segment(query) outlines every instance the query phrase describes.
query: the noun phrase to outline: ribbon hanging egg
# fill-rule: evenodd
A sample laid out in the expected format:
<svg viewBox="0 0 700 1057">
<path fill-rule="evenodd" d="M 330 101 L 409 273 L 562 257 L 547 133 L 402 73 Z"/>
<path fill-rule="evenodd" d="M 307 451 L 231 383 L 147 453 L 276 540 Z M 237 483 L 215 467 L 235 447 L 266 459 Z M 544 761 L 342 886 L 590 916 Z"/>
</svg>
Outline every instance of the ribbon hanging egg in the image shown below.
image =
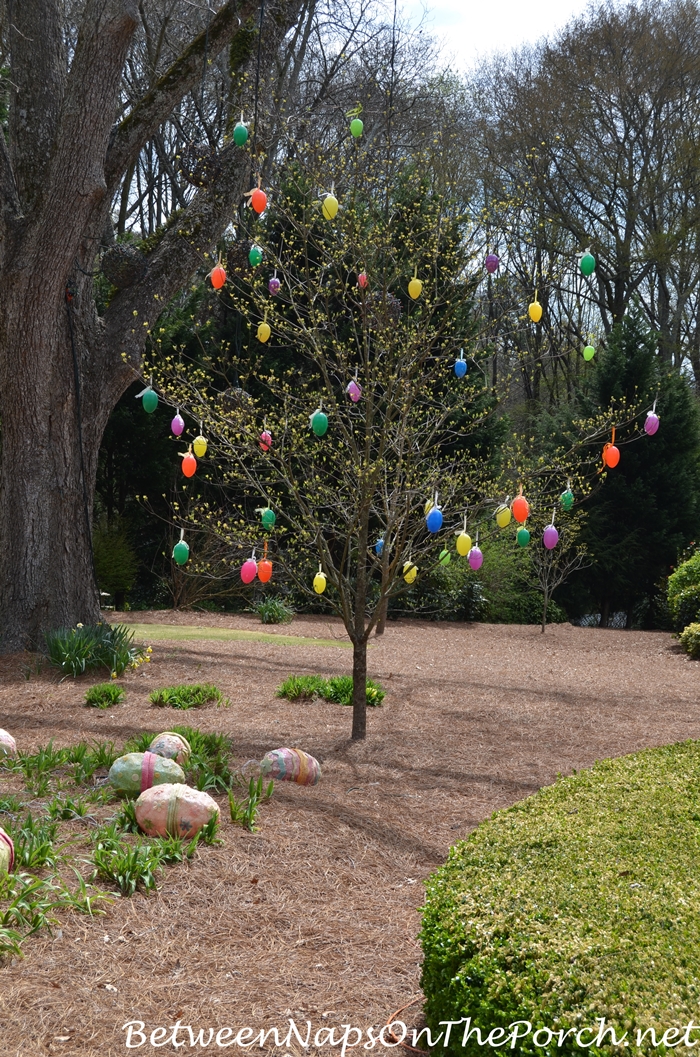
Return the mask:
<svg viewBox="0 0 700 1057">
<path fill-rule="evenodd" d="M 362 135 L 364 126 L 362 120 L 356 117 L 351 121 L 350 126 L 350 131 L 353 138 L 358 139 Z"/>
<path fill-rule="evenodd" d="M 513 516 L 517 522 L 521 524 L 525 522 L 530 512 L 528 500 L 521 494 L 512 501 L 511 508 Z"/>
<path fill-rule="evenodd" d="M 260 246 L 254 244 L 250 249 L 248 256 L 249 263 L 252 267 L 256 267 L 261 264 L 263 257 L 263 252 Z"/>
<path fill-rule="evenodd" d="M 257 338 L 262 343 L 266 343 L 269 339 L 271 335 L 271 329 L 269 325 L 265 320 L 259 323 L 257 330 Z"/>
<path fill-rule="evenodd" d="M 551 550 L 555 548 L 559 540 L 559 534 L 554 524 L 550 524 L 544 529 L 543 536 L 543 543 L 546 549 Z"/>
<path fill-rule="evenodd" d="M 404 581 L 408 584 L 412 584 L 416 579 L 418 572 L 418 568 L 410 561 L 405 561 L 403 568 L 403 575 Z"/>
<path fill-rule="evenodd" d="M 316 436 L 321 437 L 326 434 L 328 427 L 328 419 L 326 414 L 320 409 L 317 409 L 310 417 L 310 427 Z"/>
<path fill-rule="evenodd" d="M 421 295 L 423 287 L 422 281 L 415 275 L 410 281 L 408 285 L 408 291 L 409 295 L 413 300 L 417 300 Z"/>
<path fill-rule="evenodd" d="M 574 495 L 569 486 L 560 496 L 560 505 L 565 512 L 569 512 L 572 508 L 574 503 Z"/>
<path fill-rule="evenodd" d="M 510 524 L 511 518 L 511 511 L 506 502 L 498 507 L 495 513 L 495 518 L 499 528 L 505 528 Z"/>
<path fill-rule="evenodd" d="M 226 282 L 226 272 L 220 262 L 212 269 L 213 270 L 209 273 L 209 277 L 212 287 L 216 290 L 222 289 Z"/>
<path fill-rule="evenodd" d="M 525 547 L 529 544 L 531 536 L 529 531 L 524 526 L 520 526 L 516 533 L 516 540 L 517 544 L 521 547 Z"/>
<path fill-rule="evenodd" d="M 583 356 L 584 360 L 588 362 L 592 361 L 594 357 L 596 352 L 595 347 L 589 344 L 584 347 L 583 352 Z"/>
<path fill-rule="evenodd" d="M 251 196 L 251 204 L 254 211 L 260 216 L 265 211 L 267 204 L 267 195 L 260 187 L 253 189 Z"/>
<path fill-rule="evenodd" d="M 587 250 L 581 257 L 579 263 L 580 270 L 583 276 L 587 277 L 592 274 L 596 267 L 596 261 L 593 255 Z"/>
<path fill-rule="evenodd" d="M 158 405 L 158 397 L 155 391 L 150 386 L 142 393 L 142 405 L 144 410 L 149 414 L 154 412 Z"/>
<path fill-rule="evenodd" d="M 197 458 L 202 458 L 206 453 L 208 445 L 207 440 L 200 434 L 194 439 L 193 446 L 194 453 Z M 201 422 L 200 427 L 201 429 Z"/>
<path fill-rule="evenodd" d="M 272 564 L 268 559 L 264 558 L 258 565 L 257 572 L 259 580 L 263 583 L 269 582 L 273 573 L 273 568 Z"/>
<path fill-rule="evenodd" d="M 440 565 L 445 566 L 449 564 L 451 560 L 451 556 L 449 551 L 447 549 L 443 549 L 440 554 L 438 560 Z"/>
<path fill-rule="evenodd" d="M 251 583 L 256 577 L 258 569 L 255 559 L 252 557 L 246 560 L 241 567 L 240 572 L 241 579 L 246 585 Z"/>
<path fill-rule="evenodd" d="M 242 119 L 234 127 L 233 135 L 234 143 L 238 146 L 244 146 L 248 139 L 248 129 Z"/>
<path fill-rule="evenodd" d="M 368 287 L 369 281 L 367 274 L 363 271 L 364 272 L 359 273 L 357 282 L 360 289 L 364 290 Z"/>
<path fill-rule="evenodd" d="M 473 571 L 477 571 L 483 564 L 483 553 L 477 544 L 470 549 L 468 557 L 469 565 Z"/>
<path fill-rule="evenodd" d="M 457 378 L 463 378 L 467 372 L 467 363 L 465 359 L 463 349 L 460 352 L 460 358 L 455 361 L 453 369 Z"/>
<path fill-rule="evenodd" d="M 175 545 L 173 549 L 172 556 L 177 565 L 182 566 L 186 564 L 189 558 L 190 551 L 189 546 L 182 537 Z"/>
<path fill-rule="evenodd" d="M 268 531 L 271 531 L 276 522 L 276 516 L 273 510 L 269 507 L 268 507 L 261 510 L 261 520 L 263 528 Z"/>
<path fill-rule="evenodd" d="M 426 525 L 430 533 L 437 533 L 442 528 L 443 522 L 443 516 L 441 511 L 434 503 L 426 517 Z"/>
<path fill-rule="evenodd" d="M 271 433 L 267 430 L 263 430 L 260 435 L 259 440 L 259 445 L 261 449 L 265 453 L 269 451 L 272 445 L 272 437 Z"/>
<path fill-rule="evenodd" d="M 653 410 L 649 412 L 648 411 L 644 425 L 644 429 L 647 435 L 652 436 L 658 431 L 660 422 L 659 416 Z"/>
<path fill-rule="evenodd" d="M 197 460 L 189 450 L 184 456 L 182 462 L 182 471 L 186 478 L 191 478 L 197 470 Z"/>
<path fill-rule="evenodd" d="M 535 300 L 528 306 L 528 313 L 530 318 L 533 323 L 537 323 L 541 320 L 543 312 L 542 306 L 535 296 Z"/>
<path fill-rule="evenodd" d="M 380 537 L 376 542 L 374 547 L 376 555 L 381 557 L 384 547 L 384 539 Z"/>
<path fill-rule="evenodd" d="M 352 401 L 356 404 L 361 399 L 362 393 L 362 389 L 358 382 L 353 379 L 348 384 L 346 388 L 346 392 Z"/>
<path fill-rule="evenodd" d="M 184 420 L 180 414 L 178 409 L 176 414 L 171 421 L 171 431 L 175 436 L 179 436 L 183 433 L 185 426 Z"/>
<path fill-rule="evenodd" d="M 315 593 L 321 595 L 326 589 L 327 583 L 327 579 L 320 566 L 319 570 L 314 577 L 313 586 Z"/>
<path fill-rule="evenodd" d="M 337 198 L 332 194 L 327 194 L 322 201 L 322 212 L 325 219 L 329 220 L 333 220 L 338 213 L 339 205 Z"/>
<path fill-rule="evenodd" d="M 485 262 L 485 267 L 487 272 L 492 275 L 498 270 L 500 263 L 499 257 L 493 253 L 487 255 Z"/>
<path fill-rule="evenodd" d="M 457 537 L 456 542 L 456 548 L 459 555 L 464 557 L 468 555 L 472 545 L 471 537 L 464 531 L 461 531 Z"/>
<path fill-rule="evenodd" d="M 274 296 L 278 294 L 281 287 L 281 283 L 278 277 L 275 275 L 271 277 L 268 283 L 268 289 L 270 294 Z"/>
</svg>

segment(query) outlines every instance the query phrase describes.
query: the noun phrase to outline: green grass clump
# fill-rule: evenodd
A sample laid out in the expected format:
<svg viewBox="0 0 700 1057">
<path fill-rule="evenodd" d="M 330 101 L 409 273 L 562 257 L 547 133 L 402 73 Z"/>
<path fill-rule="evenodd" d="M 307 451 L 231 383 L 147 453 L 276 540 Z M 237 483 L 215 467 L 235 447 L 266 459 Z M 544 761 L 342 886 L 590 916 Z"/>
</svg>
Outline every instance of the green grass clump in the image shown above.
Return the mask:
<svg viewBox="0 0 700 1057">
<path fill-rule="evenodd" d="M 275 625 L 292 623 L 294 615 L 294 610 L 279 599 L 275 598 L 268 598 L 257 604 L 254 608 L 254 612 L 259 616 L 262 623 Z"/>
<path fill-rule="evenodd" d="M 45 634 L 46 651 L 50 662 L 66 674 L 74 677 L 94 669 L 105 668 L 115 679 L 129 668 L 136 668 L 142 663 L 150 659 L 151 648 L 134 643 L 134 630 L 125 625 L 114 625 L 100 623 L 96 625 L 78 625 L 74 628 L 60 628 Z"/>
<path fill-rule="evenodd" d="M 213 701 L 220 705 L 223 699 L 220 690 L 212 684 L 181 684 L 176 686 L 159 689 L 152 692 L 148 697 L 152 704 L 160 706 L 167 706 L 185 710 L 195 707 L 199 707 L 209 702 Z"/>
<path fill-rule="evenodd" d="M 590 1046 L 591 1033 L 582 1034 L 588 1054 L 630 1053 L 637 1045 L 637 1032 L 653 1028 L 659 1042 L 667 1028 L 684 1026 L 695 1016 L 700 996 L 700 877 L 697 866 L 700 843 L 700 742 L 686 742 L 596 764 L 592 769 L 562 780 L 493 817 L 451 850 L 448 860 L 428 881 L 421 936 L 424 958 L 422 981 L 427 1022 L 434 1036 L 445 1029 L 438 1022 L 468 1017 L 482 1029 L 482 1043 L 490 1031 L 522 1020 L 557 1032 L 551 1046 L 534 1045 L 532 1034 L 517 1041 L 520 1055 L 581 1054 L 574 1034 L 560 1041 L 557 1033 L 593 1027 L 595 1036 L 601 1017 L 621 1036 L 628 1031 L 626 1048 L 607 1041 Z M 485 1052 L 476 1035 L 463 1046 L 463 1031 L 456 1027 L 441 1054 L 468 1057 Z"/>
<path fill-rule="evenodd" d="M 276 695 L 290 700 L 309 699 L 316 695 L 330 702 L 346 705 L 352 705 L 353 683 L 353 676 L 338 676 L 327 679 L 319 676 L 290 676 L 277 688 Z M 372 707 L 381 705 L 386 693 L 379 683 L 367 678 L 366 689 L 366 695 L 367 705 Z"/>
<path fill-rule="evenodd" d="M 691 658 L 700 659 L 700 623 L 691 623 L 682 631 L 678 637 L 681 645 Z"/>
<path fill-rule="evenodd" d="M 120 702 L 125 697 L 125 690 L 120 686 L 111 681 L 105 683 L 95 684 L 86 691 L 85 698 L 86 705 L 96 707 L 104 710 Z"/>
</svg>

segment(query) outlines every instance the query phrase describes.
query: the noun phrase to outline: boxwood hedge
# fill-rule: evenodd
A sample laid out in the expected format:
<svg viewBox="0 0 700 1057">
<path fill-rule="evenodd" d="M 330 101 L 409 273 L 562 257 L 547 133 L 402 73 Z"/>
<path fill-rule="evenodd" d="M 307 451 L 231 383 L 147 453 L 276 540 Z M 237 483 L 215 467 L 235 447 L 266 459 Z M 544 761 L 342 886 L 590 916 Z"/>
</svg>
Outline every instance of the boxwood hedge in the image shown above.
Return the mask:
<svg viewBox="0 0 700 1057">
<path fill-rule="evenodd" d="M 700 742 L 689 741 L 597 763 L 592 769 L 558 781 L 529 798 L 495 815 L 452 849 L 446 863 L 429 879 L 421 933 L 426 1020 L 439 1053 L 461 1056 L 493 1052 L 497 1048 L 526 1055 L 693 1052 L 684 1043 L 700 1041 L 700 1027 L 685 1032 L 693 1017 L 700 1019 Z M 455 1021 L 471 1017 L 465 1045 L 465 1022 L 448 1030 L 439 1021 Z M 510 1027 L 516 1021 L 530 1022 L 532 1031 Z"/>
</svg>

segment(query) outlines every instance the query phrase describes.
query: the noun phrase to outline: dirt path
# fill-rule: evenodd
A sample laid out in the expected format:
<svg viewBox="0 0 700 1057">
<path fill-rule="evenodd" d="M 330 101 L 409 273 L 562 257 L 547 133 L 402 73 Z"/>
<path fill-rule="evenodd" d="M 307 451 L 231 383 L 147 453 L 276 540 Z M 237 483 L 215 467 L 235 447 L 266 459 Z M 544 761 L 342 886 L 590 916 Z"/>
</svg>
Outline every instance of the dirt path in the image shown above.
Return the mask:
<svg viewBox="0 0 700 1057">
<path fill-rule="evenodd" d="M 228 732 L 241 762 L 284 744 L 306 749 L 323 761 L 324 778 L 313 790 L 278 783 L 273 800 L 261 810 L 261 830 L 254 835 L 230 824 L 222 809 L 224 846 L 204 849 L 190 866 L 167 869 L 157 895 L 118 901 L 102 919 L 64 918 L 60 935 L 29 941 L 24 961 L 0 969 L 2 1052 L 10 1057 L 58 1053 L 91 1057 L 127 1054 L 125 1022 L 143 1020 L 147 1031 L 176 1023 L 207 1029 L 286 1027 L 289 1018 L 318 1028 L 380 1025 L 419 991 L 420 949 L 417 940 L 424 879 L 444 858 L 450 845 L 494 811 L 528 795 L 561 773 L 589 766 L 597 759 L 700 735 L 699 666 L 683 657 L 668 635 L 551 626 L 543 637 L 537 628 L 404 622 L 393 624 L 370 651 L 369 673 L 388 689 L 384 707 L 370 712 L 366 743 L 349 743 L 350 710 L 333 704 L 294 705 L 274 697 L 275 687 L 290 673 L 348 674 L 351 651 L 326 645 L 244 641 L 154 641 L 154 661 L 126 678 L 127 702 L 105 713 L 81 707 L 87 681 L 57 683 L 54 674 L 26 671 L 27 657 L 4 658 L 0 670 L 0 726 L 12 731 L 23 748 L 99 737 L 122 741 L 136 731 L 168 729 L 175 721 Z M 216 682 L 232 705 L 183 713 L 152 708 L 146 698 L 151 689 L 178 681 Z M 258 623 L 240 616 L 138 613 L 138 621 L 261 630 Z M 326 619 L 306 617 L 279 633 L 342 640 L 342 627 Z M 161 1047 L 160 1053 L 225 1052 L 217 1046 L 192 1046 L 185 1030 L 183 1048 Z M 315 1052 L 296 1045 L 278 1052 Z M 274 1052 L 270 1042 L 249 1052 Z M 133 1052 L 155 1053 L 149 1042 Z"/>
</svg>

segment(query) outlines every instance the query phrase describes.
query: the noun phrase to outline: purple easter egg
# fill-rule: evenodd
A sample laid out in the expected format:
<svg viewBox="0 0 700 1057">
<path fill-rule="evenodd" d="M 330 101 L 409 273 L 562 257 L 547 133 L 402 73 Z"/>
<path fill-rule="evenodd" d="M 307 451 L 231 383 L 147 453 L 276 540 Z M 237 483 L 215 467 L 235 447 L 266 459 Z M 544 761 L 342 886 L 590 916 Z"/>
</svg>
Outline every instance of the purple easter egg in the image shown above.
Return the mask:
<svg viewBox="0 0 700 1057">
<path fill-rule="evenodd" d="M 487 255 L 485 262 L 485 266 L 488 273 L 493 274 L 497 271 L 500 264 L 500 258 L 495 254 L 491 253 Z"/>
<path fill-rule="evenodd" d="M 185 427 L 185 423 L 183 419 L 178 412 L 174 417 L 171 422 L 171 427 L 172 433 L 176 436 L 180 436 L 183 432 Z"/>
<path fill-rule="evenodd" d="M 275 276 L 269 279 L 268 287 L 270 294 L 275 295 L 278 293 L 281 287 L 281 283 L 279 279 Z"/>
<path fill-rule="evenodd" d="M 361 387 L 355 380 L 351 380 L 346 387 L 346 391 L 352 401 L 356 403 L 360 400 L 362 393 Z"/>
<path fill-rule="evenodd" d="M 473 546 L 470 550 L 468 556 L 468 561 L 471 569 L 475 571 L 479 569 L 483 563 L 483 554 L 478 546 Z"/>
<path fill-rule="evenodd" d="M 545 529 L 543 535 L 543 541 L 545 548 L 552 551 L 559 541 L 559 534 L 554 525 L 550 524 Z"/>
<path fill-rule="evenodd" d="M 659 416 L 652 412 L 648 412 L 644 425 L 645 432 L 650 436 L 652 436 L 658 431 L 660 422 Z"/>
</svg>

